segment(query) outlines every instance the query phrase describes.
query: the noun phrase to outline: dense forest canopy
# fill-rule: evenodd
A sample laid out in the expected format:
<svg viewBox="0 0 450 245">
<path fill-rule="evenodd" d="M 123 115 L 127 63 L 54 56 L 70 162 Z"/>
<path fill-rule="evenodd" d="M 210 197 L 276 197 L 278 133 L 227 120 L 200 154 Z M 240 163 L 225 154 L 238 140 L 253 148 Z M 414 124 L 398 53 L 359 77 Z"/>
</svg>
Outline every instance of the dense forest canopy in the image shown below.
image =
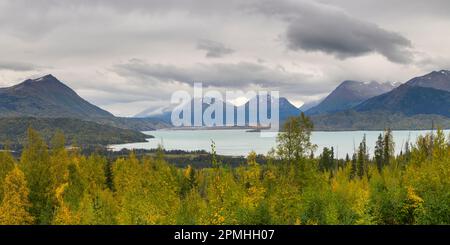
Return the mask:
<svg viewBox="0 0 450 245">
<path fill-rule="evenodd" d="M 0 117 L 0 145 L 6 145 L 12 149 L 17 150 L 21 150 L 23 145 L 27 139 L 27 128 L 31 126 L 42 135 L 46 142 L 50 142 L 52 135 L 57 131 L 63 131 L 68 144 L 74 144 L 85 147 L 90 146 L 99 146 L 111 144 L 118 144 L 134 142 L 145 142 L 147 138 L 152 138 L 152 136 L 144 134 L 140 132 L 96 123 L 73 118 L 44 118 L 22 117 L 6 118 Z"/>
<path fill-rule="evenodd" d="M 256 153 L 250 152 L 246 162 L 237 167 L 230 167 L 214 157 L 207 168 L 195 168 L 191 166 L 179 168 L 169 164 L 164 160 L 163 151 L 151 156 L 137 157 L 134 153 L 112 161 L 99 154 L 83 155 L 76 149 L 66 149 L 65 136 L 60 133 L 55 134 L 49 146 L 34 129 L 28 129 L 28 138 L 20 159 L 14 159 L 7 150 L 0 152 L 0 224 L 450 224 L 450 139 L 440 130 L 418 138 L 417 142 L 405 144 L 404 149 L 400 155 L 394 156 L 391 130 L 387 130 L 378 137 L 373 159 L 369 157 L 364 137 L 355 153 L 343 159 L 335 159 L 333 148 L 325 148 L 320 156 L 315 156 L 311 153 L 315 147 L 309 140 L 313 126 L 309 118 L 303 115 L 287 121 L 283 132 L 278 135 L 278 148 L 267 155 L 267 164 L 258 163 Z M 215 147 L 213 142 L 212 153 L 215 157 Z"/>
</svg>

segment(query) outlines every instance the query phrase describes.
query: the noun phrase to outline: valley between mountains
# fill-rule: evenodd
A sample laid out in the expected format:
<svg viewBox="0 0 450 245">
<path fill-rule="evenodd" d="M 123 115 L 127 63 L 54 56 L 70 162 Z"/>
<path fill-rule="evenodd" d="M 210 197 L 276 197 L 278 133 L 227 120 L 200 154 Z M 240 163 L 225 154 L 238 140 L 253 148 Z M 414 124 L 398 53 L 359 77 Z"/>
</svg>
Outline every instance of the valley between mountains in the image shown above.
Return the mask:
<svg viewBox="0 0 450 245">
<path fill-rule="evenodd" d="M 0 144 L 14 146 L 22 144 L 25 138 L 27 128 L 31 126 L 41 132 L 48 141 L 55 130 L 61 130 L 66 136 L 69 144 L 88 145 L 103 145 L 133 142 L 142 142 L 151 136 L 145 135 L 140 131 L 150 131 L 165 128 L 171 128 L 170 116 L 172 107 L 169 103 L 166 108 L 161 108 L 161 113 L 149 115 L 147 110 L 133 117 L 117 117 L 107 111 L 92 104 L 80 97 L 76 92 L 52 75 L 47 75 L 37 79 L 29 79 L 16 85 L 0 89 Z M 338 85 L 328 96 L 317 101 L 312 101 L 299 108 L 293 105 L 287 98 L 281 97 L 279 103 L 280 119 L 281 123 L 291 116 L 297 116 L 303 112 L 310 117 L 314 123 L 314 130 L 336 131 L 345 130 L 381 130 L 388 128 L 397 130 L 428 129 L 433 127 L 450 128 L 450 71 L 443 70 L 432 72 L 423 76 L 413 78 L 403 83 L 393 83 L 363 82 L 347 80 Z M 243 105 L 247 116 L 249 102 Z M 210 104 L 202 103 L 203 112 Z M 234 110 L 238 110 L 238 106 L 233 106 Z"/>
</svg>

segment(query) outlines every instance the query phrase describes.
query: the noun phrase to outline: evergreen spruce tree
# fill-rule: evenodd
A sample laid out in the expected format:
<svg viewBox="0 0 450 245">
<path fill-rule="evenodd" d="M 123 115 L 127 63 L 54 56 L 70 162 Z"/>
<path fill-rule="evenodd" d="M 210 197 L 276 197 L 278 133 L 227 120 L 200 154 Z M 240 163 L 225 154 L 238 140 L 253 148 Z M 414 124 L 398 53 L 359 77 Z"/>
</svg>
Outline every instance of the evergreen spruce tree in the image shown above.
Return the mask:
<svg viewBox="0 0 450 245">
<path fill-rule="evenodd" d="M 357 174 L 357 156 L 355 152 L 352 156 L 351 164 L 350 175 L 350 179 L 352 179 L 356 178 Z"/>
<path fill-rule="evenodd" d="M 384 165 L 389 165 L 391 162 L 391 160 L 394 156 L 395 145 L 391 129 L 387 129 L 384 133 L 383 150 L 383 161 Z"/>
<path fill-rule="evenodd" d="M 357 175 L 361 178 L 367 173 L 368 167 L 368 157 L 366 139 L 366 135 L 364 135 L 362 142 L 361 142 L 358 150 L 357 169 Z"/>
<path fill-rule="evenodd" d="M 377 167 L 379 171 L 380 173 L 382 169 L 384 164 L 383 165 L 384 157 L 384 138 L 381 133 L 380 133 L 376 142 L 374 156 Z"/>
<path fill-rule="evenodd" d="M 328 147 L 324 147 L 323 150 L 322 154 L 320 155 L 319 162 L 319 170 L 323 171 L 327 171 L 334 170 L 334 163 L 333 165 L 334 159 L 333 148 L 329 149 Z"/>
</svg>

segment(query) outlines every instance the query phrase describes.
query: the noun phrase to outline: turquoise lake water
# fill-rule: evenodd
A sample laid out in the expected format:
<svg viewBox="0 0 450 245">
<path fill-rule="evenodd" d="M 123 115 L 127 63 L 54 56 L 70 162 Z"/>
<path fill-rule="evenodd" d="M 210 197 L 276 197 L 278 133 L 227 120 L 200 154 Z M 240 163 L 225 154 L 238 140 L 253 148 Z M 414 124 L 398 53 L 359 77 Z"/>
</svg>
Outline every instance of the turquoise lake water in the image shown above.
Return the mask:
<svg viewBox="0 0 450 245">
<path fill-rule="evenodd" d="M 246 130 L 159 130 L 157 131 L 148 131 L 143 133 L 156 136 L 146 142 L 115 145 L 108 146 L 114 150 L 119 150 L 123 148 L 130 149 L 148 149 L 157 148 L 158 144 L 162 144 L 165 149 L 170 150 L 184 150 L 188 151 L 197 150 L 205 150 L 209 152 L 211 149 L 211 140 L 215 141 L 217 153 L 222 155 L 239 156 L 246 156 L 250 151 L 254 151 L 259 154 L 266 154 L 271 148 L 276 146 L 276 137 L 261 137 L 260 133 L 254 132 L 246 132 Z M 347 153 L 351 156 L 354 151 L 354 147 L 358 147 L 365 133 L 370 154 L 373 154 L 375 143 L 381 131 L 341 131 L 337 132 L 312 132 L 312 142 L 318 146 L 316 154 L 322 151 L 323 147 L 334 147 L 335 153 L 338 157 L 343 158 Z M 394 140 L 396 144 L 396 153 L 399 153 L 406 141 L 415 142 L 417 136 L 430 132 L 430 130 L 423 130 L 421 131 L 393 131 Z M 449 135 L 450 130 L 445 130 L 446 135 Z"/>
</svg>

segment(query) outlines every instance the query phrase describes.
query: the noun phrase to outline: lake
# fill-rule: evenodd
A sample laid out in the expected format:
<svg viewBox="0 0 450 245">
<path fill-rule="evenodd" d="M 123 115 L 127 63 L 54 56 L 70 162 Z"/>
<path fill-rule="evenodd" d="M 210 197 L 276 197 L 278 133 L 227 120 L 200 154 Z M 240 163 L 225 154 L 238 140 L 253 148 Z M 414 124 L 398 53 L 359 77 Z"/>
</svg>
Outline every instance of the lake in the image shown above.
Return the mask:
<svg viewBox="0 0 450 245">
<path fill-rule="evenodd" d="M 233 156 L 246 156 L 250 151 L 254 151 L 259 154 L 266 154 L 271 148 L 276 146 L 276 137 L 261 137 L 259 132 L 246 132 L 246 130 L 229 130 L 167 130 L 147 131 L 143 133 L 155 136 L 146 142 L 112 145 L 108 146 L 113 150 L 130 149 L 150 149 L 157 148 L 159 144 L 162 144 L 166 150 L 183 150 L 187 151 L 200 150 L 205 150 L 209 152 L 211 149 L 211 140 L 215 141 L 217 154 Z M 312 133 L 312 143 L 319 145 L 316 154 L 320 153 L 324 147 L 334 147 L 336 156 L 343 159 L 347 153 L 351 156 L 361 141 L 365 133 L 370 154 L 373 154 L 375 143 L 378 136 L 383 131 L 349 131 L 327 132 L 316 131 Z M 417 137 L 431 131 L 421 130 L 419 131 L 393 131 L 396 150 L 397 155 L 407 141 L 415 143 Z M 450 130 L 444 130 L 445 134 L 449 136 Z"/>
</svg>

